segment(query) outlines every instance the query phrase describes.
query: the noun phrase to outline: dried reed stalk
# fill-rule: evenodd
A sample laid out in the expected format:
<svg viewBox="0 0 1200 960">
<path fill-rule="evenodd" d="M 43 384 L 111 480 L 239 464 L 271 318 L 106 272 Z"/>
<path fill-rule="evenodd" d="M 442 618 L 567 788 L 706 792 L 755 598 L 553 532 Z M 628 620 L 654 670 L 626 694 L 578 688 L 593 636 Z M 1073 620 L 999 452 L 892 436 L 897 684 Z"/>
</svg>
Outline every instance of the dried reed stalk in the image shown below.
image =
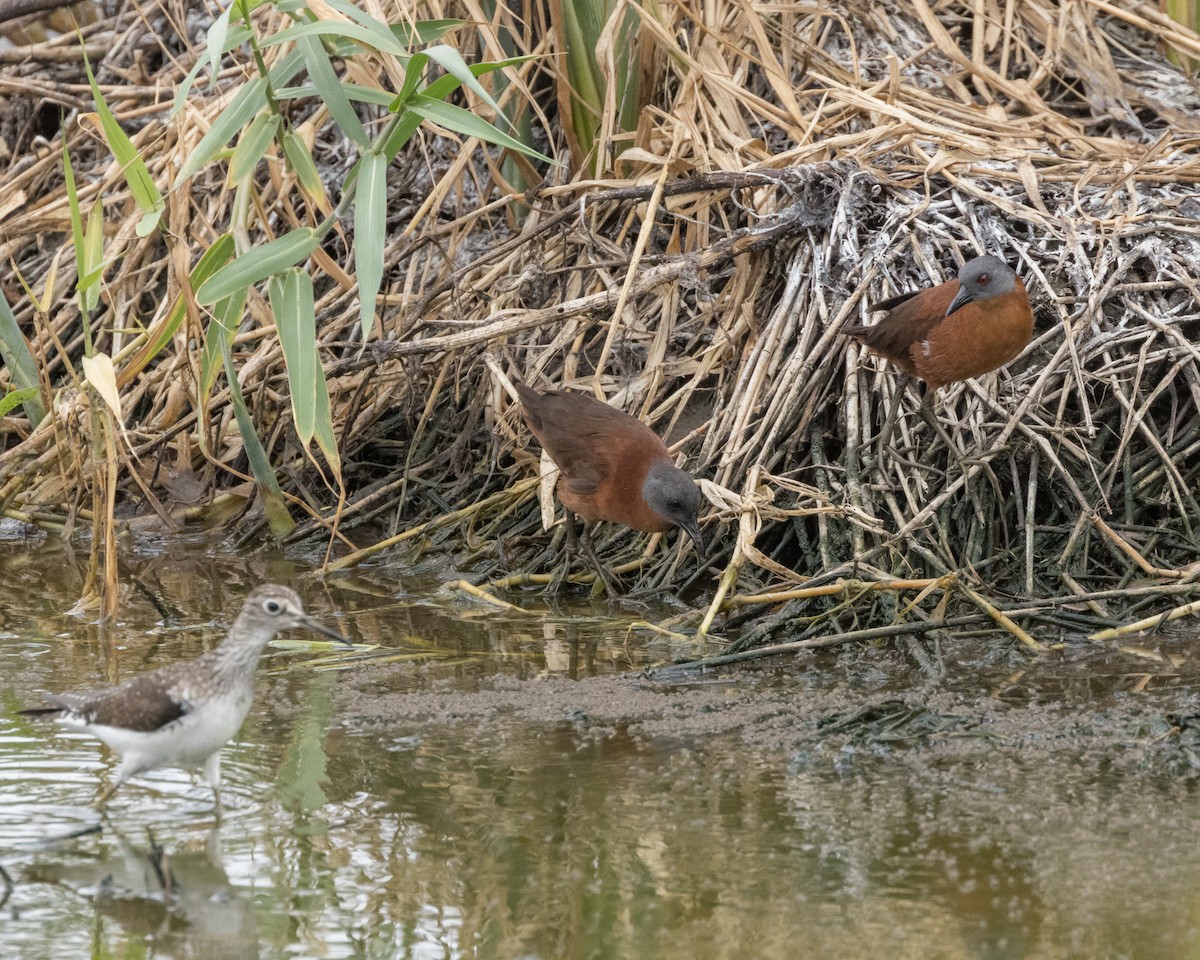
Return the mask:
<svg viewBox="0 0 1200 960">
<path fill-rule="evenodd" d="M 648 558 L 630 533 L 605 530 L 600 552 L 641 572 L 635 589 L 676 589 L 704 604 L 722 570 L 722 597 L 705 622 L 764 643 L 780 632 L 894 621 L 901 611 L 896 590 L 746 603 L 748 596 L 849 579 L 959 576 L 989 613 L 1023 632 L 1004 597 L 1069 600 L 1074 632 L 1089 632 L 1150 603 L 1137 581 L 1194 565 L 1200 528 L 1200 352 L 1198 348 L 1200 99 L 1163 50 L 1200 57 L 1200 37 L 1135 0 L 844 3 L 832 6 L 675 2 L 642 13 L 651 96 L 608 181 L 571 180 L 565 164 L 529 193 L 511 189 L 494 155 L 428 129 L 391 170 L 391 239 L 378 338 L 362 346 L 347 247 L 337 240 L 316 259 L 318 323 L 350 495 L 340 509 L 291 434 L 281 358 L 265 300 L 253 294 L 235 349 L 242 387 L 301 523 L 297 538 L 329 538 L 336 519 L 344 559 L 395 536 L 426 549 L 452 549 L 478 582 L 553 568 L 558 547 L 541 534 L 533 455 L 501 379 L 594 391 L 644 419 L 669 437 L 711 501 L 708 569 L 669 543 Z M 20 64 L 0 57 L 1 141 L 13 146 L 0 192 L 0 254 L 39 296 L 52 275 L 54 310 L 40 317 L 10 280 L 4 287 L 37 357 L 60 420 L 36 427 L 10 416 L 0 429 L 0 504 L 8 515 L 67 525 L 91 504 L 90 450 L 56 423 L 81 421 L 86 396 L 61 387 L 81 354 L 72 258 L 55 256 L 69 228 L 58 150 L 38 147 L 62 107 L 84 197 L 105 196 L 111 257 L 98 345 L 117 358 L 129 447 L 119 453 L 124 508 L 186 521 L 214 502 L 243 534 L 257 530 L 245 460 L 225 392 L 196 398 L 198 314 L 155 356 L 142 349 L 166 316 L 183 271 L 228 223 L 232 196 L 217 169 L 175 185 L 171 177 L 224 99 L 197 93 L 177 123 L 166 123 L 170 93 L 200 52 L 183 2 L 125 6 L 85 31 L 88 43 L 111 51 L 98 80 L 161 185 L 175 187 L 166 221 L 173 240 L 134 237 L 121 175 L 80 118 L 89 101 L 71 36 L 43 42 Z M 1024 275 L 1036 309 L 1035 342 L 1001 374 L 945 390 L 936 408 L 959 452 L 952 454 L 906 403 L 891 453 L 877 459 L 874 442 L 893 379 L 838 334 L 843 325 L 867 320 L 866 303 L 944 278 L 977 252 L 1000 254 Z M 539 5 L 384 1 L 378 7 L 392 19 L 468 15 L 455 41 L 468 56 L 501 56 L 502 39 L 533 55 L 510 90 L 532 96 L 547 152 L 567 159 L 553 100 L 560 53 Z M 314 114 L 317 157 L 329 173 L 345 171 L 344 143 Z M 262 211 L 263 238 L 303 222 L 280 188 Z M 230 67 L 216 85 L 230 94 L 247 75 Z M 945 596 L 930 616 L 950 617 Z"/>
</svg>

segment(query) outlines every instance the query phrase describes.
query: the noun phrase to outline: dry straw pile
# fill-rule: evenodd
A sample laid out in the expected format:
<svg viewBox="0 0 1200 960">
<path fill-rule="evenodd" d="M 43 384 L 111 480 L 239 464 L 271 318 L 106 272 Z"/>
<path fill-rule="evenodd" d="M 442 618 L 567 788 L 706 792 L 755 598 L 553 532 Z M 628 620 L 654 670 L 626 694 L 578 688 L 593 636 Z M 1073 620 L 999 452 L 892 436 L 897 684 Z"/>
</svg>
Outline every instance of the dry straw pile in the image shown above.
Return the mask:
<svg viewBox="0 0 1200 960">
<path fill-rule="evenodd" d="M 350 255 L 352 222 L 308 266 L 318 281 L 317 323 L 343 463 L 344 486 L 302 453 L 291 434 L 281 355 L 266 299 L 253 293 L 235 349 L 242 390 L 299 524 L 292 536 L 328 541 L 338 567 L 372 556 L 406 564 L 421 550 L 448 551 L 480 581 L 550 570 L 556 549 L 543 532 L 536 468 L 506 380 L 595 391 L 667 434 L 712 503 L 704 523 L 713 551 L 699 576 L 693 555 L 605 529 L 597 545 L 642 588 L 675 584 L 706 611 L 704 629 L 753 622 L 746 641 L 904 620 L 898 629 L 997 620 L 1030 644 L 1037 629 L 1087 630 L 1188 593 L 1200 522 L 1200 351 L 1196 348 L 1200 97 L 1167 55 L 1200 57 L 1200 38 L 1137 0 L 783 3 L 648 1 L 634 10 L 644 104 L 633 132 L 622 134 L 613 96 L 596 123 L 599 164 L 581 164 L 572 123 L 559 5 L 387 1 L 367 6 L 392 21 L 457 15 L 470 21 L 452 36 L 467 59 L 533 53 L 505 89 L 506 105 L 530 100 L 536 146 L 564 165 L 539 171 L 428 127 L 390 169 L 388 267 L 374 336 L 363 346 Z M 0 437 L 0 498 L 7 515 L 66 525 L 100 507 L 178 521 L 220 518 L 246 536 L 258 529 L 242 446 L 223 387 L 198 399 L 196 315 L 159 352 L 146 351 L 184 272 L 230 221 L 222 163 L 180 184 L 174 172 L 225 101 L 206 87 L 168 124 L 169 96 L 199 54 L 203 28 L 180 0 L 124 5 L 84 31 L 103 91 L 169 199 L 162 234 L 138 238 L 119 172 L 86 119 L 90 100 L 73 37 L 39 43 L 30 55 L 1 51 L 7 172 L 0 190 L 6 289 L 59 413 L 36 429 L 10 416 Z M 1023 275 L 1035 307 L 1035 342 L 1003 373 L 943 391 L 936 407 L 959 450 L 953 454 L 919 417 L 911 394 L 888 452 L 874 447 L 893 380 L 837 331 L 868 319 L 866 303 L 944 279 L 978 252 L 999 254 Z M 70 231 L 56 133 L 62 110 L 83 196 L 105 195 L 109 265 L 97 344 L 115 358 L 123 425 L 105 470 L 70 382 L 81 352 L 71 256 L 58 256 Z M 257 197 L 264 236 L 305 222 L 280 183 L 281 165 L 264 163 Z M 315 153 L 329 184 L 337 184 L 354 158 L 328 118 L 310 106 Z M 17 272 L 38 296 L 52 279 L 51 310 L 39 316 L 15 279 Z M 595 53 L 610 72 L 626 47 L 607 33 Z M 245 83 L 249 67 L 226 68 L 217 88 Z M 357 83 L 382 79 L 356 65 Z"/>
</svg>

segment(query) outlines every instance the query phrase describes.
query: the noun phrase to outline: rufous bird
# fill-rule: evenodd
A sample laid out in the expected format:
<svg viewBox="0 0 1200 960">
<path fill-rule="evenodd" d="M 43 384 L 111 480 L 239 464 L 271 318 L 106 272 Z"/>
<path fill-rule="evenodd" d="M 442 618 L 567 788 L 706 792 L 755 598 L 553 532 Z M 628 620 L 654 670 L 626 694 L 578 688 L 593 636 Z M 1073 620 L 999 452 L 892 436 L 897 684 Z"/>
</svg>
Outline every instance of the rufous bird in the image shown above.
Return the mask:
<svg viewBox="0 0 1200 960">
<path fill-rule="evenodd" d="M 1024 284 L 1014 271 L 998 257 L 984 255 L 970 260 L 960 268 L 957 278 L 928 289 L 907 293 L 870 306 L 869 311 L 887 311 L 887 316 L 877 324 L 845 326 L 841 332 L 860 342 L 872 352 L 892 362 L 906 374 L 923 380 L 926 386 L 921 412 L 934 424 L 931 408 L 933 395 L 941 387 L 995 370 L 1018 356 L 1031 339 L 1033 326 L 1032 311 Z"/>
<path fill-rule="evenodd" d="M 679 526 L 691 539 L 700 553 L 705 544 L 698 520 L 702 496 L 692 477 L 675 465 L 663 441 L 643 422 L 586 394 L 555 391 L 540 393 L 522 383 L 514 381 L 526 423 L 561 472 L 556 489 L 559 499 L 570 514 L 576 514 L 588 524 L 605 519 L 643 532 L 664 532 Z M 587 524 L 583 536 L 585 553 L 610 592 L 616 592 L 611 576 L 595 556 Z M 574 524 L 568 516 L 568 534 L 573 540 Z"/>
</svg>

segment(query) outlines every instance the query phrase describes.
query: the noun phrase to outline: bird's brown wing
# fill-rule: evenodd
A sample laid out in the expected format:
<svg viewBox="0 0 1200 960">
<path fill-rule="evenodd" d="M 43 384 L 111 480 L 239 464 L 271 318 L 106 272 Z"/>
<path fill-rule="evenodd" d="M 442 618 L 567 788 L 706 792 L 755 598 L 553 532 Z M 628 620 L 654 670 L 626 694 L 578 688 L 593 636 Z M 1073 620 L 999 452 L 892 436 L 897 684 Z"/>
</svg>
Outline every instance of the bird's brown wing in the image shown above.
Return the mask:
<svg viewBox="0 0 1200 960">
<path fill-rule="evenodd" d="M 874 325 L 859 325 L 843 328 L 842 332 L 861 342 L 872 351 L 894 362 L 911 373 L 912 346 L 928 339 L 930 334 L 945 318 L 945 312 L 958 290 L 959 280 L 955 279 L 935 287 L 901 295 L 870 306 L 871 311 L 887 311 L 889 315 Z"/>
<path fill-rule="evenodd" d="M 903 293 L 883 301 L 877 302 L 868 306 L 868 311 L 872 313 L 883 311 L 889 312 L 917 296 L 924 291 L 920 290 L 915 290 Z"/>
<path fill-rule="evenodd" d="M 142 674 L 116 687 L 92 693 L 62 694 L 47 696 L 48 703 L 77 714 L 90 724 L 117 726 L 139 732 L 152 732 L 168 725 L 188 713 L 191 707 L 186 698 L 181 696 L 178 689 L 182 671 L 194 669 L 196 661 L 184 661 Z"/>
<path fill-rule="evenodd" d="M 568 487 L 579 495 L 595 494 L 606 480 L 614 474 L 624 445 L 623 438 L 632 430 L 644 430 L 653 438 L 653 432 L 630 416 L 585 394 L 550 391 L 541 395 L 523 385 L 518 385 L 526 420 L 546 451 L 558 466 Z"/>
</svg>

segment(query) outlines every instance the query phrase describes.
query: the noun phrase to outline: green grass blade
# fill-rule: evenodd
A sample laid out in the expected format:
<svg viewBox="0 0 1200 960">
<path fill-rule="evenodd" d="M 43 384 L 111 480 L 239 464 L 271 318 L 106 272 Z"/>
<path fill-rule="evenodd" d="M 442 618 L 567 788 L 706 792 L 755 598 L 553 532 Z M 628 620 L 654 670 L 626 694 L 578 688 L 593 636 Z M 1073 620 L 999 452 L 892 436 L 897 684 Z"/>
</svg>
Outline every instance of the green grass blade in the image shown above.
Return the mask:
<svg viewBox="0 0 1200 960">
<path fill-rule="evenodd" d="M 340 460 L 334 435 L 330 399 L 317 344 L 314 299 L 311 277 L 302 270 L 292 269 L 271 279 L 269 296 L 286 362 L 296 433 L 307 450 L 314 435 L 327 461 L 340 481 Z"/>
<path fill-rule="evenodd" d="M 593 0 L 577 4 L 569 0 L 564 0 L 555 4 L 561 19 L 566 49 L 565 65 L 571 91 L 571 130 L 578 146 L 580 164 L 588 163 L 594 171 L 598 161 L 594 154 L 596 127 L 604 105 L 603 80 L 595 60 L 595 51 L 608 5 L 607 0 Z"/>
<path fill-rule="evenodd" d="M 386 185 L 387 159 L 381 153 L 367 152 L 361 157 L 357 192 L 355 196 L 355 240 L 354 245 L 355 267 L 360 299 L 360 319 L 363 341 L 369 337 L 375 313 L 375 299 L 382 280 L 384 264 L 384 247 L 386 239 L 387 201 Z"/>
<path fill-rule="evenodd" d="M 335 78 L 341 91 L 349 101 L 365 103 L 387 107 L 396 99 L 396 95 L 386 90 L 369 88 L 339 80 Z M 280 89 L 275 92 L 275 99 L 279 101 L 319 96 L 324 100 L 320 90 L 312 83 L 303 83 L 298 85 Z"/>
<path fill-rule="evenodd" d="M 504 116 L 499 106 L 484 87 L 479 82 L 474 73 L 463 59 L 459 51 L 449 45 L 439 44 L 427 48 L 422 52 L 448 73 L 490 105 L 499 116 Z"/>
<path fill-rule="evenodd" d="M 320 360 L 317 352 L 313 293 L 311 279 L 304 271 L 293 268 L 271 278 L 268 290 L 269 300 L 273 312 L 287 370 L 295 429 L 302 444 L 308 448 L 315 430 L 315 384 L 320 367 Z"/>
<path fill-rule="evenodd" d="M 419 126 L 422 118 L 418 114 L 409 112 L 401 115 L 400 120 L 387 139 L 382 152 L 391 163 Z M 422 91 L 425 96 L 438 100 L 444 100 L 460 87 L 458 79 L 450 75 L 445 75 L 436 79 Z M 480 63 L 472 66 L 472 71 L 477 76 L 514 64 L 520 63 L 534 58 L 524 56 L 502 61 Z M 393 112 L 404 110 L 406 106 L 396 97 L 391 100 L 389 107 Z"/>
<path fill-rule="evenodd" d="M 44 419 L 46 412 L 40 394 L 36 363 L 5 297 L 0 294 L 0 354 L 9 370 L 11 382 L 24 399 L 17 401 L 22 404 L 31 425 L 37 425 Z"/>
<path fill-rule="evenodd" d="M 222 367 L 224 353 L 230 349 L 242 319 L 249 288 L 242 288 L 239 292 L 218 302 L 212 309 L 212 317 L 205 331 L 205 342 L 201 360 L 200 396 L 206 400 L 211 393 L 217 376 Z M 201 437 L 205 435 L 202 430 Z"/>
<path fill-rule="evenodd" d="M 397 44 L 401 42 L 388 24 L 374 17 L 350 3 L 335 2 L 330 4 L 331 8 L 347 17 L 353 22 L 369 31 L 385 44 Z M 338 20 L 329 20 L 324 22 L 336 24 Z"/>
<path fill-rule="evenodd" d="M 417 90 L 423 78 L 425 68 L 430 61 L 428 55 L 422 52 L 413 55 L 406 66 L 404 80 L 401 88 L 390 108 L 395 112 L 405 105 Z"/>
<path fill-rule="evenodd" d="M 362 149 L 369 149 L 370 139 L 353 108 L 331 63 L 328 55 L 316 37 L 302 37 L 297 43 L 297 49 L 301 54 L 307 67 L 310 78 L 334 120 L 345 135 Z"/>
<path fill-rule="evenodd" d="M 306 142 L 292 130 L 284 130 L 281 141 L 285 156 L 301 185 L 311 197 L 320 198 L 325 196 L 324 186 Z"/>
<path fill-rule="evenodd" d="M 283 494 L 266 452 L 256 432 L 239 385 L 230 350 L 227 344 L 223 349 L 223 359 L 231 402 L 252 473 L 258 483 L 265 514 L 272 533 L 277 537 L 285 536 L 294 529 L 295 524 L 287 509 Z"/>
<path fill-rule="evenodd" d="M 176 88 L 173 98 L 169 119 L 174 119 L 182 108 L 194 83 L 206 61 L 200 57 Z"/>
<path fill-rule="evenodd" d="M 205 398 L 209 395 L 222 364 L 222 339 L 226 346 L 230 345 L 240 323 L 246 295 L 246 287 L 240 293 L 217 302 L 212 309 L 213 317 L 205 329 L 205 341 L 201 359 L 201 377 L 200 396 Z M 201 256 L 188 276 L 193 292 L 230 261 L 236 252 L 232 233 L 224 233 Z M 153 355 L 167 343 L 186 315 L 187 305 L 181 294 L 162 332 L 151 346 Z"/>
<path fill-rule="evenodd" d="M 515 82 L 504 70 L 494 77 L 492 86 L 496 100 L 500 102 L 514 135 L 524 144 L 533 145 L 533 126 L 532 111 L 523 90 L 519 95 L 505 100 L 504 94 Z M 501 162 L 501 172 L 504 179 L 514 190 L 521 192 L 531 186 L 526 177 L 527 166 L 507 151 Z M 502 50 L 510 57 L 515 54 L 518 41 L 509 27 L 501 25 L 497 31 Z M 482 9 L 488 21 L 494 21 L 502 0 L 482 0 Z M 510 208 L 510 213 L 519 223 L 523 223 L 527 215 L 526 206 L 515 202 Z"/>
<path fill-rule="evenodd" d="M 176 88 L 169 117 L 172 120 L 181 110 L 194 83 L 201 70 L 208 64 L 213 64 L 210 74 L 210 82 L 215 81 L 219 68 L 220 57 L 250 40 L 252 31 L 244 27 L 237 27 L 232 29 L 224 39 L 216 57 L 212 57 L 212 43 L 210 34 L 209 47 L 209 56 L 199 58 Z"/>
<path fill-rule="evenodd" d="M 64 131 L 61 137 L 64 169 L 64 183 L 66 189 L 77 273 L 77 285 L 86 273 L 85 253 L 86 247 L 84 227 L 73 170 L 67 146 L 67 138 Z M 85 318 L 89 314 L 83 294 L 79 292 L 80 308 Z"/>
<path fill-rule="evenodd" d="M 425 44 L 434 42 L 450 31 L 463 25 L 465 21 L 458 19 L 421 20 L 414 24 L 407 22 L 397 24 L 385 25 L 392 35 L 408 49 L 417 44 Z M 381 23 L 346 0 L 327 0 L 330 7 L 364 26 Z"/>
<path fill-rule="evenodd" d="M 193 150 L 183 165 L 175 182 L 180 183 L 192 176 L 213 159 L 225 146 L 231 138 L 257 115 L 267 103 L 267 80 L 261 76 L 257 76 L 240 87 L 228 106 L 223 109 L 217 119 Z M 305 61 L 298 51 L 292 51 L 273 67 L 269 73 L 270 83 L 273 88 L 283 88 L 305 65 Z"/>
<path fill-rule="evenodd" d="M 433 19 L 388 25 L 391 35 L 408 49 L 419 44 L 423 45 L 437 41 L 451 31 L 465 24 L 463 19 Z M 346 0 L 327 0 L 331 8 L 366 26 L 369 16 Z"/>
<path fill-rule="evenodd" d="M 0 417 L 7 416 L 17 406 L 25 403 L 38 395 L 39 391 L 36 387 L 30 387 L 26 388 L 12 390 L 0 399 Z"/>
<path fill-rule="evenodd" d="M 315 405 L 314 420 L 316 440 L 336 478 L 341 482 L 341 469 L 340 458 L 335 435 L 328 387 L 323 368 L 318 364 L 315 397 Z"/>
<path fill-rule="evenodd" d="M 216 18 L 209 29 L 206 38 L 206 50 L 208 61 L 210 65 L 210 75 L 215 77 L 220 68 L 220 62 L 225 50 L 225 45 L 230 29 L 230 18 L 233 7 L 233 3 Z"/>
<path fill-rule="evenodd" d="M 421 94 L 415 94 L 406 106 L 414 113 L 454 131 L 519 152 L 548 163 L 555 162 L 531 147 L 503 132 L 487 121 L 468 110 Z"/>
<path fill-rule="evenodd" d="M 127 362 L 121 372 L 121 380 L 126 383 L 144 369 L 162 350 L 171 341 L 187 313 L 187 303 L 181 292 L 176 296 L 164 321 L 151 328 L 145 341 Z M 218 238 L 202 255 L 192 269 L 189 278 L 193 290 L 233 257 L 234 249 L 233 235 L 227 233 Z M 214 359 L 219 370 L 220 358 L 218 353 Z"/>
<path fill-rule="evenodd" d="M 147 168 L 136 149 L 111 112 L 97 84 L 85 51 L 84 64 L 106 142 L 120 165 L 122 173 L 139 208 L 143 210 L 143 215 L 136 228 L 137 235 L 143 237 L 155 229 L 164 209 L 164 201 Z"/>
<path fill-rule="evenodd" d="M 245 83 L 202 138 L 184 163 L 176 179 L 176 184 L 181 184 L 210 162 L 235 134 L 267 105 L 267 80 L 260 75 Z"/>
<path fill-rule="evenodd" d="M 230 163 L 229 177 L 232 183 L 239 183 L 252 173 L 271 145 L 279 131 L 282 119 L 279 115 L 264 111 L 254 118 L 242 133 Z"/>
<path fill-rule="evenodd" d="M 300 24 L 286 29 L 263 40 L 261 46 L 266 47 L 297 41 L 302 38 L 312 38 L 329 37 L 354 41 L 371 49 L 390 54 L 402 60 L 407 60 L 408 52 L 389 30 L 385 36 L 357 24 L 340 21 L 323 20 Z"/>
<path fill-rule="evenodd" d="M 103 254 L 103 210 L 101 202 L 94 202 L 90 209 L 84 239 L 83 273 L 78 280 L 78 290 L 83 302 L 85 313 L 91 313 L 99 303 L 100 283 L 104 271 Z"/>
<path fill-rule="evenodd" d="M 418 44 L 423 45 L 435 42 L 451 31 L 465 24 L 466 21 L 459 19 L 436 19 L 419 21 L 414 24 L 408 22 L 390 25 L 392 32 L 408 49 Z"/>
<path fill-rule="evenodd" d="M 311 254 L 317 247 L 319 239 L 315 229 L 306 226 L 298 228 L 281 237 L 262 245 L 253 248 L 219 270 L 196 290 L 196 300 L 202 304 L 212 304 L 297 263 Z"/>
<path fill-rule="evenodd" d="M 303 0 L 232 0 L 230 6 L 236 19 L 246 24 L 250 15 L 259 8 L 270 4 L 283 12 L 298 13 L 307 9 L 307 3 Z"/>
<path fill-rule="evenodd" d="M 194 290 L 204 283 L 233 257 L 235 250 L 234 238 L 232 233 L 226 233 L 218 237 L 201 256 L 188 276 Z"/>
</svg>

